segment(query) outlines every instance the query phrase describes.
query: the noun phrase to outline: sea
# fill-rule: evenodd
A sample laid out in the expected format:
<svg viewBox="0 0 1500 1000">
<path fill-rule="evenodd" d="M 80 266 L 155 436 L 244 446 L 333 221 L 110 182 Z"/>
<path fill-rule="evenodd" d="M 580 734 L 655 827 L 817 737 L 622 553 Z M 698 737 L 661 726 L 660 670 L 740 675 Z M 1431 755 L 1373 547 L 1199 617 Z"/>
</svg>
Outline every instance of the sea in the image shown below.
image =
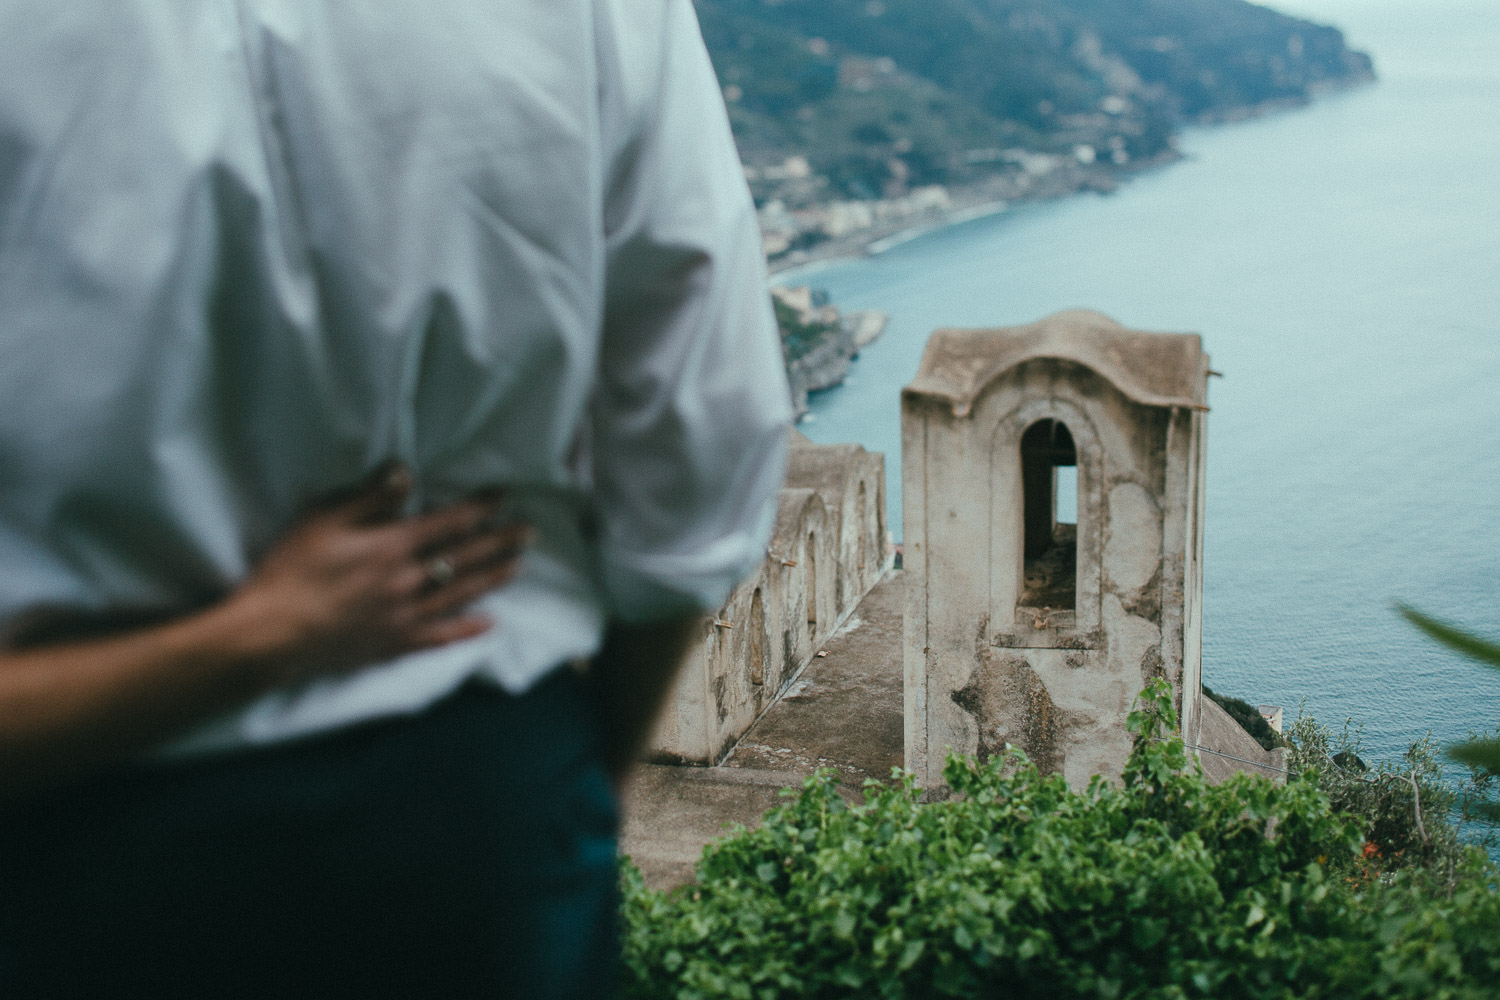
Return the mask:
<svg viewBox="0 0 1500 1000">
<path fill-rule="evenodd" d="M 922 235 L 870 257 L 822 263 L 780 275 L 779 283 L 824 287 L 842 309 L 878 308 L 891 316 L 885 335 L 861 353 L 846 384 L 816 395 L 801 431 L 818 442 L 854 441 L 886 454 L 891 524 L 901 533 L 899 391 L 913 377 L 928 334 L 937 327 L 1019 325 L 1072 306 L 1096 309 L 1135 329 L 1200 332 L 1220 378 L 1211 379 L 1206 498 L 1204 678 L 1216 690 L 1341 728 L 1347 719 L 1360 731 L 1366 758 L 1395 757 L 1427 733 L 1442 744 L 1500 725 L 1500 673 L 1451 653 L 1416 632 L 1393 609 L 1400 601 L 1489 637 L 1500 638 L 1500 4 L 1491 0 L 1296 0 L 1283 10 L 1343 27 L 1352 45 L 1373 53 L 1379 82 L 1322 95 L 1308 105 L 1232 124 L 1190 129 L 1180 139 L 1184 160 L 1133 178 L 1116 192 L 1024 205 Z"/>
</svg>

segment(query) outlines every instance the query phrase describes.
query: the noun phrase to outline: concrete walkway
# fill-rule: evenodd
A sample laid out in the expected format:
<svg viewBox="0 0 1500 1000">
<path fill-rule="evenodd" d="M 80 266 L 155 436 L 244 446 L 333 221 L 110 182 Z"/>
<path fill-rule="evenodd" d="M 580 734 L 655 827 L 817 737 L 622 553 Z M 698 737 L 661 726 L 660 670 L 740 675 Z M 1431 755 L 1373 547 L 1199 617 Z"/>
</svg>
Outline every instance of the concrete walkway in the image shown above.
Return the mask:
<svg viewBox="0 0 1500 1000">
<path fill-rule="evenodd" d="M 779 802 L 781 789 L 796 788 L 819 767 L 834 767 L 841 773 L 848 798 L 859 799 L 865 778 L 883 779 L 903 763 L 902 660 L 903 581 L 899 572 L 887 576 L 868 594 L 842 628 L 825 645 L 826 656 L 817 656 L 776 703 L 757 721 L 720 767 L 704 768 L 645 765 L 638 771 L 626 800 L 620 850 L 639 866 L 648 885 L 664 889 L 690 880 L 702 847 L 733 823 L 753 825 L 767 809 Z"/>
</svg>

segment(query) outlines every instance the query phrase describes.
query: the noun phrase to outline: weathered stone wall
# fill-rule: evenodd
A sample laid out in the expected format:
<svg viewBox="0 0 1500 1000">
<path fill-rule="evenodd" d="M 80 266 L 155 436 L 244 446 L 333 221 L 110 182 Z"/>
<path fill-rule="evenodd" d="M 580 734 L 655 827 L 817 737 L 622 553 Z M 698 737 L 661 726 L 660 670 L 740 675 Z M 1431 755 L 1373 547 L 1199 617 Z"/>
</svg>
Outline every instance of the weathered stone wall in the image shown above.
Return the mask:
<svg viewBox="0 0 1500 1000">
<path fill-rule="evenodd" d="M 1286 777 L 1286 750 L 1281 748 L 1266 750 L 1231 716 L 1210 698 L 1203 698 L 1197 739 L 1190 741 L 1203 748 L 1199 757 L 1205 776 L 1214 783 L 1220 783 L 1237 773 L 1246 772 L 1262 775 L 1272 780 L 1284 782 Z"/>
<path fill-rule="evenodd" d="M 815 445 L 795 437 L 789 453 L 787 487 L 811 489 L 824 501 L 833 519 L 834 555 L 834 613 L 841 621 L 874 585 L 885 570 L 888 557 L 884 463 L 884 456 L 854 444 Z"/>
<path fill-rule="evenodd" d="M 1165 677 L 1178 693 L 1186 733 L 1196 733 L 1200 683 L 1203 412 L 1190 406 L 1142 405 L 1088 365 L 1060 357 L 1032 357 L 983 377 L 974 396 L 960 402 L 909 389 L 903 398 L 904 562 L 908 578 L 905 630 L 906 763 L 927 787 L 937 787 L 948 750 L 987 759 L 1010 742 L 1023 748 L 1044 770 L 1062 773 L 1077 787 L 1096 774 L 1119 775 L 1131 745 L 1123 722 L 1138 691 L 1150 677 Z M 1075 607 L 1069 611 L 1029 608 L 1021 604 L 1024 532 L 1020 436 L 1042 419 L 1060 421 L 1070 433 L 1077 453 L 1078 503 Z M 983 360 L 964 356 L 951 364 L 972 366 Z"/>
<path fill-rule="evenodd" d="M 701 641 L 681 669 L 671 701 L 656 730 L 653 757 L 659 761 L 707 765 L 719 762 L 757 718 L 779 696 L 888 568 L 890 556 L 885 519 L 884 457 L 855 445 L 813 445 L 794 433 L 786 488 L 781 493 L 774 532 L 765 560 L 754 575 L 738 586 L 719 613 L 703 621 Z"/>
</svg>

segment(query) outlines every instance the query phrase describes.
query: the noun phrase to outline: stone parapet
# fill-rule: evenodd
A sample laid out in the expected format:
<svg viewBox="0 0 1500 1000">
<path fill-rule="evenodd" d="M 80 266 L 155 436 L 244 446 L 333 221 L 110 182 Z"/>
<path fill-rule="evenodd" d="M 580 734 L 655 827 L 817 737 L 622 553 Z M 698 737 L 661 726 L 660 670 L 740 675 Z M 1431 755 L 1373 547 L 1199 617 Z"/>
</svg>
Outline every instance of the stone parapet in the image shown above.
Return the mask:
<svg viewBox="0 0 1500 1000">
<path fill-rule="evenodd" d="M 857 445 L 814 445 L 795 433 L 790 450 L 788 482 L 779 499 L 776 523 L 765 560 L 753 575 L 737 587 L 721 610 L 703 620 L 701 638 L 679 673 L 671 699 L 654 735 L 652 757 L 659 762 L 715 765 L 808 664 L 886 570 L 892 558 L 885 519 L 884 458 Z"/>
</svg>

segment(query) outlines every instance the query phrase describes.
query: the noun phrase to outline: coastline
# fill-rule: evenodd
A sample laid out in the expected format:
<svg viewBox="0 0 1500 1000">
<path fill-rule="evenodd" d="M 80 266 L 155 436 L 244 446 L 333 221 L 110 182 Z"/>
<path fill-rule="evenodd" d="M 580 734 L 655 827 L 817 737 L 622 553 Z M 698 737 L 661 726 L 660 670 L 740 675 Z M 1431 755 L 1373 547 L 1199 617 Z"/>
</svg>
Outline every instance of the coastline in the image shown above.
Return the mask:
<svg viewBox="0 0 1500 1000">
<path fill-rule="evenodd" d="M 1019 183 L 1015 176 L 1001 176 L 976 184 L 949 189 L 949 203 L 945 208 L 867 228 L 767 262 L 772 287 L 790 288 L 814 283 L 816 272 L 832 262 L 874 257 L 942 229 L 1005 212 L 1016 206 L 1052 201 L 1087 192 L 1109 194 L 1134 177 L 1187 159 L 1175 142 L 1160 155 L 1141 162 L 1109 167 L 1066 161 L 1044 174 L 1034 175 Z M 888 319 L 883 313 L 856 345 L 850 321 L 863 322 L 863 318 L 850 313 L 806 355 L 788 361 L 796 423 L 811 418 L 809 397 L 844 383 L 860 351 L 882 333 Z M 1306 99 L 1265 102 L 1192 123 L 1194 127 L 1211 128 L 1259 119 L 1276 113 L 1310 105 L 1322 94 L 1348 90 L 1378 82 L 1373 75 L 1328 86 Z"/>
<path fill-rule="evenodd" d="M 1008 211 L 1012 206 L 1055 200 L 1084 192 L 1111 193 L 1130 177 L 1184 159 L 1175 146 L 1163 154 L 1138 164 L 1107 169 L 1072 162 L 1041 176 L 1032 176 L 1020 190 L 1013 177 L 997 177 L 988 182 L 950 189 L 948 206 L 830 240 L 767 264 L 772 287 L 790 288 L 805 283 L 821 266 L 835 261 L 875 256 L 943 228 Z M 836 307 L 828 306 L 834 314 L 833 325 L 816 339 L 809 349 L 786 359 L 796 425 L 812 418 L 809 397 L 844 383 L 860 351 L 881 335 L 890 317 L 869 309 L 840 316 Z M 810 296 L 803 322 L 815 319 Z"/>
<path fill-rule="evenodd" d="M 1008 211 L 1012 206 L 1050 201 L 1088 192 L 1108 194 L 1140 174 L 1165 168 L 1186 158 L 1174 143 L 1170 149 L 1155 157 L 1125 166 L 1105 168 L 1077 165 L 1037 179 L 1024 190 L 1017 190 L 1013 181 L 1004 177 L 949 189 L 950 207 L 910 218 L 872 227 L 767 261 L 772 284 L 787 284 L 805 270 L 811 272 L 829 262 L 875 256 L 940 229 Z M 1304 98 L 1287 98 L 1248 105 L 1197 118 L 1185 123 L 1197 129 L 1231 125 L 1310 105 L 1322 96 L 1378 84 L 1380 76 L 1372 74 L 1322 81 Z"/>
<path fill-rule="evenodd" d="M 997 177 L 988 181 L 949 189 L 950 205 L 945 209 L 926 212 L 919 216 L 870 227 L 842 237 L 826 240 L 811 248 L 791 252 L 767 264 L 773 284 L 785 284 L 788 277 L 833 261 L 875 256 L 930 233 L 961 223 L 1002 213 L 1017 205 L 1051 201 L 1083 193 L 1109 194 L 1136 175 L 1167 166 L 1184 158 L 1175 148 L 1141 163 L 1107 170 L 1078 166 L 1038 178 L 1021 190 L 1010 177 Z"/>
</svg>

